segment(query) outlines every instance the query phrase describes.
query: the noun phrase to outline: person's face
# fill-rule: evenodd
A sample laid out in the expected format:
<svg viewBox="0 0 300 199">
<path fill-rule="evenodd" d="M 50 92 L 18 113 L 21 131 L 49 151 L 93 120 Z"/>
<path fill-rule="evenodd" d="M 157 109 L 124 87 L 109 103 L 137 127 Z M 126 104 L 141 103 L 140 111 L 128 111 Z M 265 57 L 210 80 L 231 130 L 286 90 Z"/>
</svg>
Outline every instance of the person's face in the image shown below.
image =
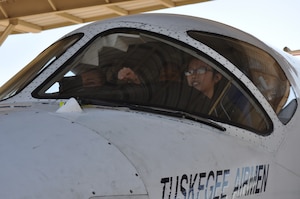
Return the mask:
<svg viewBox="0 0 300 199">
<path fill-rule="evenodd" d="M 205 63 L 197 59 L 194 59 L 189 63 L 188 70 L 186 73 L 188 85 L 193 87 L 198 90 L 204 93 L 207 97 L 211 98 L 213 96 L 214 92 L 214 85 L 221 79 L 221 75 L 219 74 L 214 74 L 213 71 L 212 67 L 211 67 Z"/>
</svg>

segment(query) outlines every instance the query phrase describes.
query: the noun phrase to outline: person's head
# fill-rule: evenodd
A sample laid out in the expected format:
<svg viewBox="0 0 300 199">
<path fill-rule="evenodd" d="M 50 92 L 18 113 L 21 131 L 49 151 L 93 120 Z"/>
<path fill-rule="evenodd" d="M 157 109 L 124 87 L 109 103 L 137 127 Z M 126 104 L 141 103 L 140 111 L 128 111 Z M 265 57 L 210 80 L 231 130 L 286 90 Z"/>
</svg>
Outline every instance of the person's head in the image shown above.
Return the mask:
<svg viewBox="0 0 300 199">
<path fill-rule="evenodd" d="M 212 98 L 214 94 L 215 86 L 222 78 L 222 75 L 215 70 L 210 66 L 202 61 L 194 58 L 189 62 L 187 70 L 185 74 L 187 78 L 188 85 L 200 91 L 209 98 Z"/>
</svg>

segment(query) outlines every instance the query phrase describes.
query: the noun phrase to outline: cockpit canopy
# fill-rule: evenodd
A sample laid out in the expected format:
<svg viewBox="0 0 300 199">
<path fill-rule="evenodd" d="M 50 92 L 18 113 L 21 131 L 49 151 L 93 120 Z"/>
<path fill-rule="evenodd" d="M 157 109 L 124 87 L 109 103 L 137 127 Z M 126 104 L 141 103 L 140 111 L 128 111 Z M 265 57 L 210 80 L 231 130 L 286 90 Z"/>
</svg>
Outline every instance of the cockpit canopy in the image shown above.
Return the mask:
<svg viewBox="0 0 300 199">
<path fill-rule="evenodd" d="M 128 28 L 116 29 L 101 33 L 95 37 L 44 82 L 33 91 L 33 97 L 41 99 L 67 99 L 73 96 L 83 103 L 99 103 L 103 105 L 134 106 L 150 107 L 155 109 L 183 113 L 229 124 L 252 131 L 261 135 L 267 135 L 272 132 L 273 126 L 269 117 L 253 95 L 240 80 L 228 71 L 219 61 L 195 48 L 188 45 L 162 35 L 141 30 Z M 275 59 L 261 49 L 244 42 L 218 35 L 197 31 L 188 31 L 189 36 L 214 50 L 228 60 L 252 82 L 266 99 L 283 123 L 287 123 L 293 114 L 295 107 L 289 109 L 289 114 L 281 114 L 290 104 L 294 104 L 293 100 L 289 98 L 293 92 L 289 82 Z M 31 71 L 26 80 L 31 79 L 39 73 L 61 54 L 61 49 L 65 49 L 73 45 L 80 37 L 76 34 L 60 41 L 44 53 L 50 53 L 54 56 L 46 56 L 38 57 L 34 69 L 35 73 Z M 2 98 L 18 92 L 22 86 L 3 92 Z"/>
</svg>

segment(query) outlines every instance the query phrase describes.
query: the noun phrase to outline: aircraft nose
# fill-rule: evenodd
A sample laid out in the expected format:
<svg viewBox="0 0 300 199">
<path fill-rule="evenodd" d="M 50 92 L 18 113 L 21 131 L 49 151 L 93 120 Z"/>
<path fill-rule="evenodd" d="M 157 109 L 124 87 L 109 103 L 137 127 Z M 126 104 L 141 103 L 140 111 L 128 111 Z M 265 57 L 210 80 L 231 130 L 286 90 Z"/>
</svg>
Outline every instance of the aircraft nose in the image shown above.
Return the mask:
<svg viewBox="0 0 300 199">
<path fill-rule="evenodd" d="M 42 198 L 46 199 L 55 198 L 59 199 L 76 198 L 90 198 L 94 196 L 125 195 L 146 194 L 144 185 L 138 173 L 128 160 L 116 147 L 107 140 L 97 134 L 93 131 L 85 127 L 60 117 L 56 117 L 46 112 L 20 112 L 16 115 L 12 114 L 4 118 L 1 128 L 0 135 L 0 160 L 1 164 L 0 175 L 0 198 L 20 199 L 21 198 Z"/>
</svg>

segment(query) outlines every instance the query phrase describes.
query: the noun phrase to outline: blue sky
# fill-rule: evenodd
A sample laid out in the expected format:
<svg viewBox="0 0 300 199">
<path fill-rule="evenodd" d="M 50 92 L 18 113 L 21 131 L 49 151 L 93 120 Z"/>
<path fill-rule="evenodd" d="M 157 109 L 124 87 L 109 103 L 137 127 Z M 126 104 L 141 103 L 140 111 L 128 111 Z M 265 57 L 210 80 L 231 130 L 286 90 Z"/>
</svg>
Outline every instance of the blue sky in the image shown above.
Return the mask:
<svg viewBox="0 0 300 199">
<path fill-rule="evenodd" d="M 293 50 L 300 49 L 300 1 L 298 0 L 215 0 L 213 1 L 161 10 L 155 12 L 174 13 L 190 15 L 201 17 L 221 22 L 230 25 L 247 32 L 255 36 L 276 48 L 281 49 L 286 46 Z M 63 28 L 55 29 L 33 34 L 10 35 L 0 48 L 0 87 L 10 78 L 32 60 L 36 56 L 48 46 L 67 33 L 83 25 L 76 25 Z"/>
</svg>

